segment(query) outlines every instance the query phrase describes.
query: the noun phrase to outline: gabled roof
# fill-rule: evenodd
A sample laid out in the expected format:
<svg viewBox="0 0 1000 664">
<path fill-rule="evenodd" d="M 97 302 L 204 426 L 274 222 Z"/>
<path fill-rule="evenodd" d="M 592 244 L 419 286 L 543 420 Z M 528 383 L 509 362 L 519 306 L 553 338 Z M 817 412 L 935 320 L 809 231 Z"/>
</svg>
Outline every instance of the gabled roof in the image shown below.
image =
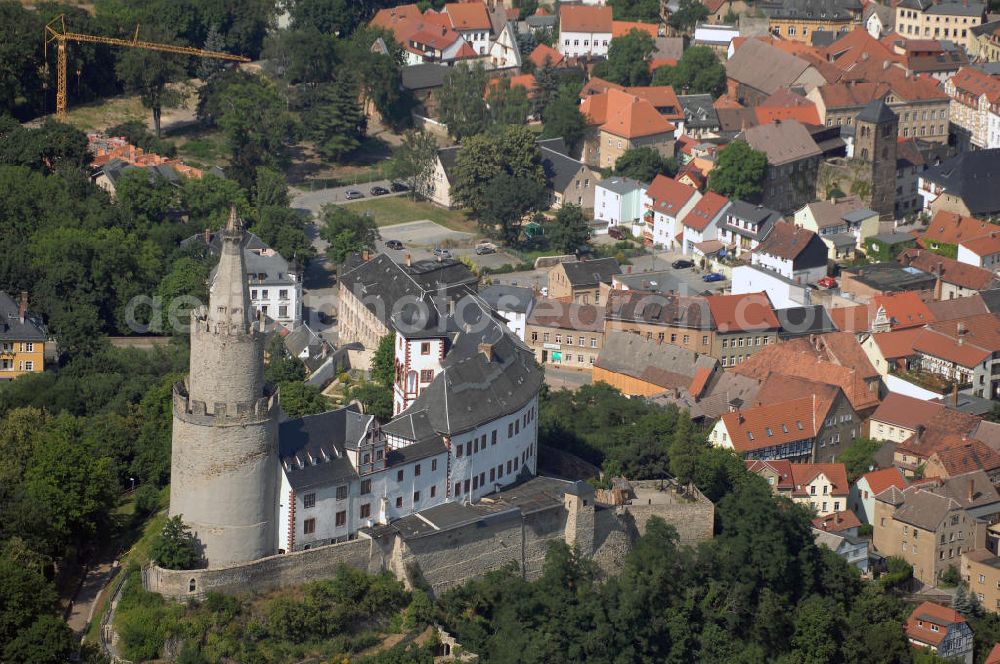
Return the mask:
<svg viewBox="0 0 1000 664">
<path fill-rule="evenodd" d="M 937 321 L 942 321 L 968 317 L 986 313 L 990 313 L 984 299 L 980 293 L 975 293 L 969 296 L 945 300 L 927 302 L 928 307 Z"/>
<path fill-rule="evenodd" d="M 995 278 L 992 271 L 933 253 L 927 250 L 915 248 L 908 248 L 898 254 L 897 258 L 902 264 L 912 266 L 934 275 L 940 276 L 942 282 L 977 291 L 988 289 L 992 286 Z"/>
<path fill-rule="evenodd" d="M 629 290 L 612 290 L 608 295 L 606 307 L 606 317 L 610 320 L 636 322 L 643 322 L 656 325 L 669 325 L 699 330 L 713 330 L 712 317 L 705 298 Z"/>
<path fill-rule="evenodd" d="M 875 99 L 867 104 L 856 117 L 856 121 L 875 124 L 879 124 L 895 120 L 896 115 L 882 99 Z"/>
<path fill-rule="evenodd" d="M 715 219 L 726 210 L 730 203 L 728 198 L 714 192 L 707 192 L 689 212 L 682 220 L 682 225 L 697 231 L 701 231 L 705 229 L 711 221 Z"/>
<path fill-rule="evenodd" d="M 901 490 L 906 488 L 908 483 L 906 479 L 899 468 L 895 466 L 894 466 L 870 472 L 861 477 L 867 483 L 871 495 L 875 496 L 883 492 L 891 486 Z"/>
<path fill-rule="evenodd" d="M 801 95 L 794 92 L 789 88 L 780 88 L 755 108 L 759 124 L 765 124 L 778 120 L 796 120 L 805 124 L 820 125 L 820 120 L 818 111 L 814 102 Z"/>
<path fill-rule="evenodd" d="M 626 375 L 656 385 L 665 389 L 677 389 L 689 386 L 699 370 L 710 373 L 718 366 L 718 361 L 707 355 L 697 353 L 672 344 L 663 343 L 627 332 L 613 331 L 606 334 L 603 346 L 595 363 L 596 367 L 612 372 Z"/>
<path fill-rule="evenodd" d="M 699 194 L 698 190 L 677 181 L 662 174 L 658 174 L 647 189 L 646 194 L 652 201 L 653 210 L 675 217 L 691 198 Z"/>
<path fill-rule="evenodd" d="M 814 232 L 783 221 L 777 221 L 764 239 L 753 251 L 759 254 L 774 256 L 793 261 L 812 243 L 823 243 Z"/>
<path fill-rule="evenodd" d="M 449 18 L 452 27 L 458 31 L 483 30 L 489 32 L 492 28 L 486 6 L 483 2 L 471 2 L 449 3 L 444 6 L 443 11 Z"/>
<path fill-rule="evenodd" d="M 916 353 L 913 348 L 913 343 L 920 332 L 920 327 L 912 327 L 899 330 L 872 334 L 871 338 L 887 361 L 914 356 Z"/>
<path fill-rule="evenodd" d="M 676 127 L 657 111 L 656 107 L 648 100 L 621 90 L 611 88 L 603 93 L 593 94 L 585 98 L 580 107 L 580 111 L 591 125 L 600 125 L 601 130 L 629 139 L 658 134 L 673 132 Z"/>
<path fill-rule="evenodd" d="M 532 61 L 537 68 L 541 68 L 545 66 L 546 59 L 550 61 L 551 66 L 556 67 L 562 63 L 564 58 L 557 50 L 545 44 L 538 44 L 533 51 L 529 54 L 528 59 Z"/>
<path fill-rule="evenodd" d="M 933 323 L 924 328 L 914 342 L 914 349 L 924 354 L 954 363 L 967 368 L 973 368 L 990 357 L 996 352 L 1000 352 L 1000 319 L 993 314 L 984 314 L 967 318 Z"/>
<path fill-rule="evenodd" d="M 832 513 L 826 516 L 817 517 L 812 520 L 812 524 L 814 528 L 827 532 L 838 533 L 851 529 L 860 527 L 861 523 L 857 516 L 851 510 L 846 510 Z"/>
<path fill-rule="evenodd" d="M 612 7 L 600 5 L 571 5 L 561 4 L 559 7 L 560 33 L 574 32 L 587 33 L 612 33 Z"/>
<path fill-rule="evenodd" d="M 813 397 L 809 396 L 781 403 L 752 407 L 726 413 L 721 418 L 728 432 L 735 450 L 742 453 L 784 444 L 812 439 L 815 435 L 813 408 Z"/>
<path fill-rule="evenodd" d="M 544 298 L 538 300 L 528 316 L 525 324 L 545 327 L 549 327 L 579 331 L 600 332 L 604 331 L 604 307 L 590 304 L 566 303 L 552 299 Z"/>
<path fill-rule="evenodd" d="M 969 240 L 985 236 L 996 230 L 1000 230 L 1000 227 L 987 221 L 965 216 L 943 210 L 935 213 L 927 227 L 920 237 L 925 247 L 931 242 L 957 245 Z"/>
<path fill-rule="evenodd" d="M 40 317 L 25 310 L 23 321 L 20 315 L 20 304 L 5 292 L 0 291 L 0 340 L 11 341 L 45 341 L 48 337 L 48 330 Z"/>
<path fill-rule="evenodd" d="M 946 637 L 949 629 L 953 626 L 966 622 L 965 617 L 956 610 L 931 602 L 925 601 L 913 610 L 906 622 L 906 633 L 908 637 L 920 642 L 936 646 L 940 644 Z M 938 630 L 934 631 L 930 628 L 931 623 L 937 626 Z"/>
<path fill-rule="evenodd" d="M 938 461 L 944 469 L 948 477 L 979 470 L 989 473 L 1000 468 L 1000 454 L 984 443 L 977 440 L 971 439 L 964 444 L 935 452 L 930 458 Z"/>
<path fill-rule="evenodd" d="M 655 39 L 658 37 L 658 32 L 659 28 L 656 24 L 640 22 L 612 20 L 612 37 L 619 37 L 629 34 L 633 29 L 645 33 Z"/>
<path fill-rule="evenodd" d="M 872 307 L 876 312 L 880 309 L 884 310 L 892 330 L 904 329 L 911 327 L 920 327 L 936 320 L 925 303 L 921 300 L 917 291 L 902 291 L 876 295 L 871 298 L 870 311 Z"/>
<path fill-rule="evenodd" d="M 988 215 L 1000 211 L 1000 187 L 996 187 L 995 183 L 1000 180 L 1000 149 L 989 149 L 970 152 L 961 152 L 956 156 L 928 169 L 921 174 L 922 178 L 943 187 L 948 193 L 961 199 L 973 215 Z"/>
<path fill-rule="evenodd" d="M 739 47 L 725 65 L 728 78 L 749 86 L 767 94 L 772 94 L 782 87 L 786 87 L 794 83 L 811 65 L 805 60 L 757 39 L 749 39 Z"/>
<path fill-rule="evenodd" d="M 871 416 L 872 421 L 882 422 L 904 428 L 908 430 L 915 430 L 920 425 L 926 423 L 944 409 L 943 405 L 930 402 L 898 393 L 890 392 Z"/>
<path fill-rule="evenodd" d="M 897 450 L 925 459 L 935 452 L 963 444 L 967 441 L 969 433 L 975 429 L 981 418 L 970 414 L 948 408 L 932 409 L 925 406 L 922 410 L 922 416 L 915 433 L 897 446 Z"/>
<path fill-rule="evenodd" d="M 539 148 L 542 166 L 547 180 L 550 186 L 554 191 L 563 192 L 567 189 L 582 169 L 586 169 L 589 175 L 589 168 L 581 162 L 556 149 L 540 144 Z"/>
<path fill-rule="evenodd" d="M 705 298 L 707 302 L 716 329 L 721 333 L 744 331 L 776 330 L 780 328 L 780 324 L 775 314 L 771 302 L 765 292 L 730 295 L 712 295 Z"/>
<path fill-rule="evenodd" d="M 989 234 L 981 237 L 960 242 L 961 246 L 965 248 L 974 254 L 981 257 L 990 255 L 1000 253 L 1000 226 L 997 226 L 996 230 L 992 230 Z"/>
<path fill-rule="evenodd" d="M 748 459 L 744 461 L 746 467 L 749 472 L 760 475 L 763 471 L 768 470 L 775 473 L 777 476 L 776 488 L 780 491 L 785 490 L 790 490 L 795 486 L 792 479 L 791 462 L 787 460 L 752 460 Z"/>
<path fill-rule="evenodd" d="M 796 120 L 778 120 L 748 128 L 739 136 L 753 148 L 766 154 L 769 166 L 778 166 L 809 158 L 822 156 L 822 152 L 805 126 Z"/>
</svg>

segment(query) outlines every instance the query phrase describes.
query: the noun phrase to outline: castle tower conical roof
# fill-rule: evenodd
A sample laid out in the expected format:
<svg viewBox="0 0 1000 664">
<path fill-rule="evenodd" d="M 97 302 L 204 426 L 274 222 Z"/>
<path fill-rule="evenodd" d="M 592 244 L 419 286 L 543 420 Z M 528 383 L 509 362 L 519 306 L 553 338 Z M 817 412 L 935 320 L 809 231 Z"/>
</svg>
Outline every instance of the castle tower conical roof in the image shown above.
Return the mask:
<svg viewBox="0 0 1000 664">
<path fill-rule="evenodd" d="M 237 219 L 236 210 L 233 206 L 227 224 L 220 234 L 222 243 L 218 267 L 214 281 L 211 287 L 207 317 L 211 323 L 222 326 L 234 326 L 241 330 L 247 330 L 255 318 L 252 308 L 245 274 L 246 270 L 243 252 L 247 236 Z"/>
</svg>

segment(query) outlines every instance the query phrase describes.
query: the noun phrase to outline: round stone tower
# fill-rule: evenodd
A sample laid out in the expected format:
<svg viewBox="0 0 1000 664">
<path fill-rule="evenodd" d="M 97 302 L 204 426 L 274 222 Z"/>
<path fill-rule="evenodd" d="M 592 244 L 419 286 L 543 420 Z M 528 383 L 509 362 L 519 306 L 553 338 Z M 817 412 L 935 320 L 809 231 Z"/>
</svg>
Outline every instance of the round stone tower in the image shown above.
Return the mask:
<svg viewBox="0 0 1000 664">
<path fill-rule="evenodd" d="M 209 306 L 192 313 L 190 367 L 188 381 L 174 385 L 170 515 L 180 515 L 203 546 L 203 556 L 212 569 L 276 554 L 276 533 L 278 464 L 277 443 L 278 397 L 263 380 L 264 333 L 250 302 L 243 255 L 246 238 L 233 210 L 226 228 L 221 231 L 222 247 L 217 269 L 210 291 Z"/>
</svg>

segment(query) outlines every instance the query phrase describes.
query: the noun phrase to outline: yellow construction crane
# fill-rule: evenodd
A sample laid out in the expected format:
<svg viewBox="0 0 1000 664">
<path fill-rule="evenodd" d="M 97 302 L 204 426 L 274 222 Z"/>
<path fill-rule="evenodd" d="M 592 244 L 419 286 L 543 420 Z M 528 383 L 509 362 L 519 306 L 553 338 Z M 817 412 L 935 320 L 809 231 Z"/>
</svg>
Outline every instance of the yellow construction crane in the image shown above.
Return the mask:
<svg viewBox="0 0 1000 664">
<path fill-rule="evenodd" d="M 250 62 L 250 59 L 244 56 L 183 46 L 149 42 L 139 40 L 139 28 L 138 25 L 132 40 L 66 32 L 64 15 L 60 14 L 45 26 L 45 39 L 46 55 L 48 44 L 55 42 L 57 46 L 57 65 L 56 114 L 61 119 L 65 117 L 67 106 L 67 64 L 66 45 L 68 41 L 97 43 L 118 46 L 137 48 L 191 56 L 213 58 L 242 62 Z"/>
</svg>

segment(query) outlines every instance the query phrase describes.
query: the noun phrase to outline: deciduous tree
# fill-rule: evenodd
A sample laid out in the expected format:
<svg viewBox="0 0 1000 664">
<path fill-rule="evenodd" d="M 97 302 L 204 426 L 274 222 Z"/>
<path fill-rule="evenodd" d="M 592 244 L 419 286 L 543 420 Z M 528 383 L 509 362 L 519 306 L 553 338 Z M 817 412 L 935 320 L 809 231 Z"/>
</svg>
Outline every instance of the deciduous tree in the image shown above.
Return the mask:
<svg viewBox="0 0 1000 664">
<path fill-rule="evenodd" d="M 729 197 L 743 199 L 749 202 L 759 202 L 766 174 L 767 162 L 767 155 L 752 148 L 744 141 L 734 141 L 720 151 L 715 168 L 710 173 L 708 186 L 710 190 Z"/>
<path fill-rule="evenodd" d="M 199 545 L 189 527 L 183 523 L 183 515 L 175 515 L 167 520 L 161 532 L 152 541 L 150 545 L 150 556 L 160 567 L 179 570 L 196 568 L 201 558 Z"/>
<path fill-rule="evenodd" d="M 184 71 L 180 57 L 169 53 L 136 48 L 123 49 L 115 69 L 119 79 L 128 92 L 138 95 L 143 106 L 151 110 L 155 136 L 161 137 L 161 117 L 163 108 L 178 107 L 183 101 L 183 94 L 169 85 L 182 79 Z M 142 36 L 145 40 L 163 43 L 170 43 L 176 40 L 176 36 L 162 29 L 155 28 Z"/>
<path fill-rule="evenodd" d="M 574 90 L 574 86 L 563 86 L 542 111 L 542 118 L 544 123 L 543 138 L 563 138 L 570 153 L 574 153 L 582 140 L 586 130 L 586 121 L 579 109 L 579 96 Z"/>
<path fill-rule="evenodd" d="M 697 24 L 705 21 L 709 14 L 708 8 L 698 0 L 680 0 L 678 10 L 671 13 L 668 19 L 668 24 L 673 28 L 681 32 L 688 33 L 692 31 Z"/>
<path fill-rule="evenodd" d="M 489 110 L 483 97 L 487 79 L 485 71 L 480 63 L 472 67 L 462 64 L 454 66 L 446 76 L 438 97 L 440 118 L 448 127 L 449 134 L 457 140 L 478 135 L 485 131 L 490 122 Z"/>
<path fill-rule="evenodd" d="M 360 215 L 339 205 L 333 204 L 328 204 L 322 207 L 320 216 L 323 224 L 319 233 L 321 238 L 328 242 L 327 255 L 331 261 L 338 264 L 343 262 L 351 253 L 367 250 L 374 250 L 376 241 L 380 236 L 377 225 L 371 217 L 364 215 Z"/>
<path fill-rule="evenodd" d="M 505 174 L 542 184 L 546 181 L 541 161 L 541 155 L 535 140 L 535 136 L 527 127 L 507 126 L 486 134 L 472 137 L 463 143 L 456 160 L 455 175 L 451 190 L 452 199 L 457 203 L 471 209 L 475 215 L 482 214 L 488 203 L 486 188 L 497 175 Z"/>
<path fill-rule="evenodd" d="M 546 236 L 550 245 L 565 254 L 573 254 L 588 243 L 591 235 L 587 217 L 580 206 L 574 204 L 566 203 L 557 210 L 554 220 L 546 225 Z"/>
<path fill-rule="evenodd" d="M 627 177 L 649 184 L 656 175 L 661 174 L 671 177 L 677 172 L 676 161 L 672 158 L 664 158 L 655 148 L 645 146 L 626 150 L 616 161 L 614 171 L 616 175 Z"/>
<path fill-rule="evenodd" d="M 547 194 L 544 184 L 536 180 L 505 173 L 501 173 L 488 182 L 484 190 L 486 203 L 479 220 L 481 225 L 488 234 L 497 237 L 510 246 L 515 246 L 518 242 L 521 230 L 521 222 L 530 213 L 537 210 L 544 204 Z"/>
<path fill-rule="evenodd" d="M 713 51 L 709 47 L 693 46 L 685 51 L 676 66 L 660 66 L 653 72 L 652 85 L 671 85 L 678 94 L 709 94 L 716 98 L 725 91 L 726 81 L 726 73 L 725 68 Z"/>
<path fill-rule="evenodd" d="M 618 84 L 626 86 L 641 86 L 648 85 L 650 77 L 647 61 L 654 51 L 655 43 L 652 37 L 648 33 L 633 28 L 628 34 L 612 39 L 608 51 L 607 60 L 597 63 L 594 67 L 594 75 Z"/>
<path fill-rule="evenodd" d="M 389 163 L 389 176 L 393 179 L 405 182 L 413 195 L 428 191 L 434 171 L 438 149 L 437 140 L 429 133 L 419 130 L 410 130 L 405 132 L 401 143 L 394 153 Z"/>
</svg>

